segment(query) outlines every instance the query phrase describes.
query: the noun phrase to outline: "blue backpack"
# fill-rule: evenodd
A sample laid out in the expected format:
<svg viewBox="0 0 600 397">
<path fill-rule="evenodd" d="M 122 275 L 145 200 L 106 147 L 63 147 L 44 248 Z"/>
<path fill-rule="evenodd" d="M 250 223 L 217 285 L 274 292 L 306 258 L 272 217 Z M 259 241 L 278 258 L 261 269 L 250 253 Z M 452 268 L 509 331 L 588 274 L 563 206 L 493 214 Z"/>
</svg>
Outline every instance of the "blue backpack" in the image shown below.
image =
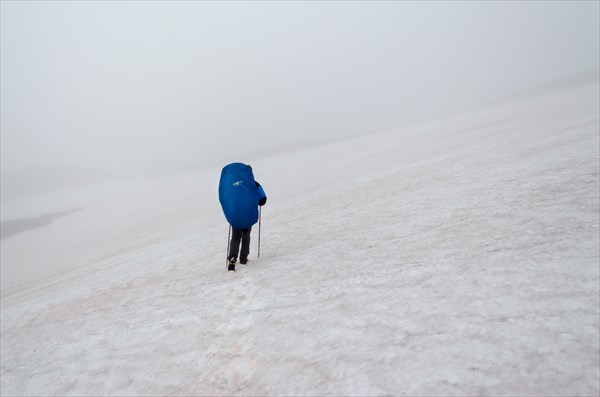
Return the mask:
<svg viewBox="0 0 600 397">
<path fill-rule="evenodd" d="M 228 223 L 235 229 L 247 229 L 252 227 L 258 220 L 258 209 L 259 201 L 266 196 L 262 188 L 255 181 L 251 167 L 242 163 L 233 163 L 226 166 L 222 169 L 219 185 L 219 200 Z"/>
</svg>

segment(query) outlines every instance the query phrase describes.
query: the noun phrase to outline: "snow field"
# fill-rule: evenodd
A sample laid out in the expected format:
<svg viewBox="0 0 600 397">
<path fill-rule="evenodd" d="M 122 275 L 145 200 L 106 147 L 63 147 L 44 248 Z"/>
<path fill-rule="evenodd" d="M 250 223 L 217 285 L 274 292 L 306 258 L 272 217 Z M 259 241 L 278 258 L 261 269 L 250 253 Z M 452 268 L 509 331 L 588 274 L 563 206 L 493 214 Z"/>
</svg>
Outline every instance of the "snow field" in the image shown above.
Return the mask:
<svg viewBox="0 0 600 397">
<path fill-rule="evenodd" d="M 84 208 L 45 227 L 2 240 L 2 322 L 1 395 L 596 395 L 600 392 L 599 203 L 599 120 L 598 85 L 590 85 L 485 111 L 296 152 L 249 161 L 270 198 L 263 210 L 260 258 L 256 258 L 257 224 L 254 229 L 250 262 L 233 274 L 225 271 L 227 227 L 216 197 L 219 169 L 153 181 L 133 182 L 129 188 L 105 189 L 103 196 L 88 194 L 70 206 Z"/>
</svg>

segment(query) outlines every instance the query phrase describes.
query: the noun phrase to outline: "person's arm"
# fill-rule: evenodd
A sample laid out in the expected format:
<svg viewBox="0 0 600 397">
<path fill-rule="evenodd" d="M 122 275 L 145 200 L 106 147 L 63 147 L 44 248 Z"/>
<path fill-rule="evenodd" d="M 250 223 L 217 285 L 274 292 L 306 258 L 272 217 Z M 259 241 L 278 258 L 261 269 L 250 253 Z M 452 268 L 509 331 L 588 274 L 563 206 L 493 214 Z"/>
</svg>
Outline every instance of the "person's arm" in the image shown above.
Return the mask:
<svg viewBox="0 0 600 397">
<path fill-rule="evenodd" d="M 263 188 L 262 187 L 259 183 L 255 181 L 256 185 L 257 189 L 258 187 L 258 192 L 259 200 L 258 205 L 261 206 L 265 205 L 267 201 L 267 198 Z"/>
</svg>

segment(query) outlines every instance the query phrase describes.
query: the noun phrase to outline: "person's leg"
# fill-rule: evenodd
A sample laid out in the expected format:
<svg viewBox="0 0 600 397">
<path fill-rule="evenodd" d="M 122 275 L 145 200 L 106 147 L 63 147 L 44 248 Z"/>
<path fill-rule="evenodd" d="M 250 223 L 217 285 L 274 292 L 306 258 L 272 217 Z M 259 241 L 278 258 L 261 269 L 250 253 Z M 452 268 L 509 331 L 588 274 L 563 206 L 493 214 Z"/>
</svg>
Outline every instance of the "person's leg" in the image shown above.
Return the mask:
<svg viewBox="0 0 600 397">
<path fill-rule="evenodd" d="M 240 263 L 245 264 L 247 263 L 249 253 L 250 249 L 250 238 L 251 228 L 247 228 L 249 229 L 244 229 L 242 234 L 241 241 Z"/>
<path fill-rule="evenodd" d="M 242 238 L 244 230 L 240 229 L 232 229 L 232 236 L 229 249 L 228 260 L 233 260 L 231 259 L 237 260 L 240 244 L 240 242 Z"/>
</svg>

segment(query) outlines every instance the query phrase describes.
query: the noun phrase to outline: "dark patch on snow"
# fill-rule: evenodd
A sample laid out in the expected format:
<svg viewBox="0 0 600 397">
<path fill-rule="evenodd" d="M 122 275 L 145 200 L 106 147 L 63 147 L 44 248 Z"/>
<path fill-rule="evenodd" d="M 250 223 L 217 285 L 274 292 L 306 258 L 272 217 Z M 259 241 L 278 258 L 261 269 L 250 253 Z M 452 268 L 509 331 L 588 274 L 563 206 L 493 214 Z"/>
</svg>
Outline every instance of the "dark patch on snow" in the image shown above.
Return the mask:
<svg viewBox="0 0 600 397">
<path fill-rule="evenodd" d="M 0 223 L 0 241 L 19 233 L 46 226 L 52 223 L 54 219 L 65 216 L 74 212 L 81 210 L 81 208 L 77 208 L 71 210 L 46 214 L 41 215 L 35 218 L 31 218 L 12 220 L 5 221 Z"/>
</svg>

